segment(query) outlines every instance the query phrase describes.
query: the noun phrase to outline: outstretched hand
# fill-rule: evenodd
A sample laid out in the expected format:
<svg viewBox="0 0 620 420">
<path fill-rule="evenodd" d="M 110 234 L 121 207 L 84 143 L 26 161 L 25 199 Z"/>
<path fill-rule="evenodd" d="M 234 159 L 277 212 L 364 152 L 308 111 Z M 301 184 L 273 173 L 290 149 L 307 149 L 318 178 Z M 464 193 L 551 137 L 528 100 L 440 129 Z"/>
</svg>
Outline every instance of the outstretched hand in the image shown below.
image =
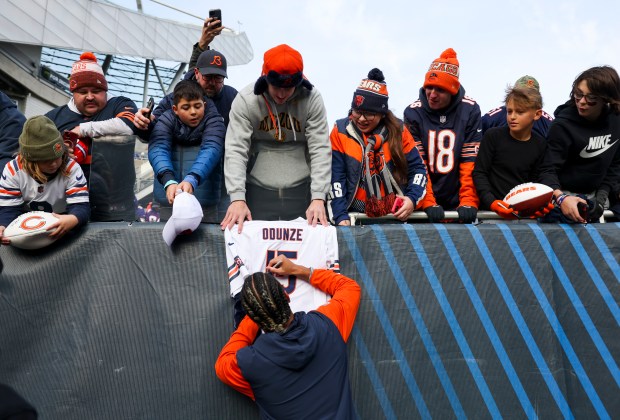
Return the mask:
<svg viewBox="0 0 620 420">
<path fill-rule="evenodd" d="M 220 224 L 222 230 L 228 229 L 232 229 L 235 224 L 238 224 L 238 233 L 242 233 L 243 224 L 245 220 L 251 221 L 252 219 L 251 213 L 245 201 L 242 200 L 232 201 L 227 210 L 226 214 L 224 218 Z"/>
<path fill-rule="evenodd" d="M 323 200 L 319 199 L 313 199 L 306 211 L 306 217 L 309 225 L 316 226 L 318 222 L 324 226 L 328 226 L 328 221 L 325 209 L 325 205 Z"/>
</svg>

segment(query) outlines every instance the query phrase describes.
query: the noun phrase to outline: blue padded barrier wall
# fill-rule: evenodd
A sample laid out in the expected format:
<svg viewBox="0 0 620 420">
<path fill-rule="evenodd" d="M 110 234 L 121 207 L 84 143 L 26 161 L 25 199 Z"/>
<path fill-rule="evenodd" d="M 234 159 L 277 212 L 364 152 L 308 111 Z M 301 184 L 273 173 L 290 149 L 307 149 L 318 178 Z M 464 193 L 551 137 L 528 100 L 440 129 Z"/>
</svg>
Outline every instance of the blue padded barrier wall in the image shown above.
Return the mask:
<svg viewBox="0 0 620 420">
<path fill-rule="evenodd" d="M 357 410 L 362 419 L 399 418 L 620 418 L 620 225 L 615 223 L 583 226 L 516 224 L 449 225 L 373 225 L 338 229 L 341 272 L 357 280 L 363 290 L 362 302 L 349 345 L 350 376 Z M 0 382 L 11 385 L 38 409 L 41 419 L 255 419 L 258 413 L 251 401 L 219 382 L 213 371 L 214 361 L 232 329 L 232 304 L 229 298 L 223 236 L 218 226 L 205 225 L 168 248 L 160 237 L 163 224 L 92 223 L 81 232 L 47 249 L 27 252 L 0 246 L 4 270 L 0 277 Z"/>
</svg>

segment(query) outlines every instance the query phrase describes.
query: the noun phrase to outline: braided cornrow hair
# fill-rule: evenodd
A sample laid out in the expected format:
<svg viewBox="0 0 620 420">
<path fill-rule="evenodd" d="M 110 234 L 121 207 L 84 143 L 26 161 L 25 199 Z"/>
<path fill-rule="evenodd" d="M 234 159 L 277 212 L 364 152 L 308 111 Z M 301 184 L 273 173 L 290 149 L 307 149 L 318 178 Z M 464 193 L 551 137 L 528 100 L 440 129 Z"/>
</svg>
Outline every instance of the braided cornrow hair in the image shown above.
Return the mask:
<svg viewBox="0 0 620 420">
<path fill-rule="evenodd" d="M 280 333 L 284 332 L 292 313 L 288 301 L 288 297 L 281 284 L 269 273 L 258 272 L 246 277 L 241 293 L 241 304 L 248 315 L 264 332 L 276 332 Z"/>
</svg>

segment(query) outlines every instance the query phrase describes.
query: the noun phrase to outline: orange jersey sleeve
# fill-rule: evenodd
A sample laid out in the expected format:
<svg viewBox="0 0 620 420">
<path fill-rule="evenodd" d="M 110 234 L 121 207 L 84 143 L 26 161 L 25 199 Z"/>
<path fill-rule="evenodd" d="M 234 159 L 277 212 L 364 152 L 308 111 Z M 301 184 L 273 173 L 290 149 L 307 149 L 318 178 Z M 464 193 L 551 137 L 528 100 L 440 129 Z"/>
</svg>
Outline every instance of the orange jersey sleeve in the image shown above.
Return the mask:
<svg viewBox="0 0 620 420">
<path fill-rule="evenodd" d="M 254 395 L 249 383 L 243 376 L 237 362 L 236 354 L 239 349 L 251 345 L 254 341 L 258 333 L 259 328 L 257 324 L 246 315 L 221 351 L 215 364 L 215 370 L 218 377 L 221 381 L 254 400 Z"/>
<path fill-rule="evenodd" d="M 472 174 L 474 167 L 474 162 L 462 162 L 459 167 L 460 173 L 460 184 L 461 184 L 459 192 L 459 206 L 472 206 L 478 208 L 479 206 L 479 200 L 473 180 Z"/>
<path fill-rule="evenodd" d="M 355 281 L 345 276 L 326 269 L 318 269 L 313 272 L 310 282 L 312 285 L 332 295 L 332 299 L 326 304 L 318 308 L 317 311 L 327 316 L 335 324 L 344 340 L 346 342 L 352 330 L 359 306 L 361 295 L 361 288 Z"/>
</svg>

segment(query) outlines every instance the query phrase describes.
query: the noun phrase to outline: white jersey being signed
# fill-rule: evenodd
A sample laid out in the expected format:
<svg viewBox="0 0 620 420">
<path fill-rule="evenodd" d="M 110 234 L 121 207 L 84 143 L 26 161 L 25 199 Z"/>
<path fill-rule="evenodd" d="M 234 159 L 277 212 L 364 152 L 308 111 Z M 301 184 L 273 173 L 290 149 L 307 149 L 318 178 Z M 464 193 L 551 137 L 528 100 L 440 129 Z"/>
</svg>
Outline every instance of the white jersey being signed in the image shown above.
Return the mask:
<svg viewBox="0 0 620 420">
<path fill-rule="evenodd" d="M 314 268 L 326 268 L 339 272 L 338 247 L 336 227 L 319 225 L 315 227 L 310 226 L 305 219 L 299 218 L 292 221 L 254 221 L 244 222 L 242 234 L 237 233 L 237 227 L 225 230 L 226 250 L 231 297 L 240 293 L 245 276 L 255 272 L 264 272 L 268 261 L 278 255 L 284 255 L 297 264 Z M 295 275 L 287 278 L 275 277 L 281 282 L 291 299 L 290 304 L 293 313 L 301 311 L 307 312 L 329 302 L 330 296 L 312 286 L 307 281 L 296 279 Z"/>
</svg>

